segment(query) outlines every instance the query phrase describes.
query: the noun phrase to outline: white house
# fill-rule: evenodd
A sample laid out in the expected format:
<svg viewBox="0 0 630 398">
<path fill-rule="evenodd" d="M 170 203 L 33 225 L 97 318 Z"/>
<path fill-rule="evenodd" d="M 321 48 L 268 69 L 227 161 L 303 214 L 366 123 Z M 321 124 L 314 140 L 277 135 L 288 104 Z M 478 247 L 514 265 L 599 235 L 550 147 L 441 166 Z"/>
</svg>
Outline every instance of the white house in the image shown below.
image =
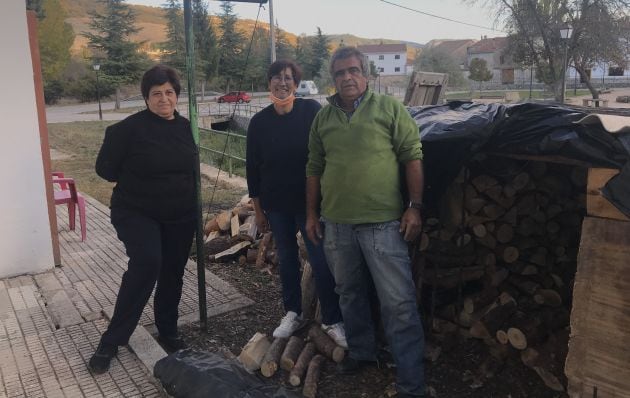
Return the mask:
<svg viewBox="0 0 630 398">
<path fill-rule="evenodd" d="M 367 45 L 358 45 L 357 48 L 368 57 L 368 60 L 373 62 L 378 71 L 381 76 L 398 75 L 404 75 L 411 74 L 413 68 L 407 61 L 407 45 L 402 43 L 400 44 L 389 44 Z"/>
<path fill-rule="evenodd" d="M 488 68 L 493 74 L 492 80 L 486 84 L 491 85 L 522 85 L 528 83 L 532 77 L 535 79 L 535 76 L 530 76 L 531 70 L 528 68 L 523 68 L 513 63 L 512 57 L 505 52 L 508 42 L 507 37 L 499 37 L 491 38 L 483 37 L 482 39 L 467 48 L 466 67 L 468 68 L 472 60 L 476 58 L 485 60 Z"/>
<path fill-rule="evenodd" d="M 36 89 L 36 81 L 42 83 L 38 64 L 34 69 L 29 37 L 25 1 L 9 1 L 3 3 L 0 19 L 0 46 L 3 50 L 3 55 L 0 59 L 0 75 L 5 76 L 4 83 L 5 92 L 13 94 L 0 97 L 0 117 L 3 121 L 0 150 L 0 179 L 3 187 L 0 201 L 0 277 L 41 272 L 54 267 L 53 240 L 56 236 L 56 222 L 52 197 L 52 185 L 45 170 L 45 156 L 49 156 L 48 142 L 40 133 L 40 124 L 45 127 L 45 120 L 42 91 Z M 41 95 L 38 104 L 37 90 Z M 33 14 L 32 22 L 37 21 Z"/>
</svg>

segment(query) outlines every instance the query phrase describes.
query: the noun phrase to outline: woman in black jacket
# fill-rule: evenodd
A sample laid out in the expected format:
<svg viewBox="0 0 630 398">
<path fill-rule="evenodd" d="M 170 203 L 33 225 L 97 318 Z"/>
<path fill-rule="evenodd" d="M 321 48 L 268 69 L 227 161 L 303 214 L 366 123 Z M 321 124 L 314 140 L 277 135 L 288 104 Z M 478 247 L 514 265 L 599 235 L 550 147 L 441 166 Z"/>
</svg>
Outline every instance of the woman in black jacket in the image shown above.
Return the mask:
<svg viewBox="0 0 630 398">
<path fill-rule="evenodd" d="M 129 260 L 127 270 L 123 276 L 112 319 L 88 365 L 93 374 L 106 372 L 120 345 L 126 345 L 157 282 L 154 299 L 155 323 L 159 333 L 158 339 L 169 352 L 185 347 L 177 332 L 178 306 L 181 298 L 184 270 L 192 243 L 196 222 L 195 164 L 198 158 L 189 121 L 178 114 L 176 107 L 181 86 L 176 70 L 163 65 L 157 65 L 144 74 L 141 84 L 141 89 L 147 108 L 107 128 L 104 140 L 96 161 L 96 173 L 103 178 L 116 183 L 111 200 L 111 221 L 120 240 L 124 243 Z"/>
</svg>

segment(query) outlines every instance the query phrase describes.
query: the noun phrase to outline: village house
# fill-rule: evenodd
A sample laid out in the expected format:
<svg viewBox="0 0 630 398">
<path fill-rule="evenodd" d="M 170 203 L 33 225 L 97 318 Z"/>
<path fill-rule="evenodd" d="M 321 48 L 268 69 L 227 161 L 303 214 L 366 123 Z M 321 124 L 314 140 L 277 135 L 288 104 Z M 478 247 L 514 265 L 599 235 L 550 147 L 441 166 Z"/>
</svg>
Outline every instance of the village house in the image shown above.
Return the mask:
<svg viewBox="0 0 630 398">
<path fill-rule="evenodd" d="M 381 76 L 406 75 L 411 74 L 413 67 L 407 58 L 407 48 L 406 44 L 402 43 L 398 44 L 358 45 L 357 48 L 367 56 L 369 61 L 373 62 L 377 71 Z"/>
</svg>

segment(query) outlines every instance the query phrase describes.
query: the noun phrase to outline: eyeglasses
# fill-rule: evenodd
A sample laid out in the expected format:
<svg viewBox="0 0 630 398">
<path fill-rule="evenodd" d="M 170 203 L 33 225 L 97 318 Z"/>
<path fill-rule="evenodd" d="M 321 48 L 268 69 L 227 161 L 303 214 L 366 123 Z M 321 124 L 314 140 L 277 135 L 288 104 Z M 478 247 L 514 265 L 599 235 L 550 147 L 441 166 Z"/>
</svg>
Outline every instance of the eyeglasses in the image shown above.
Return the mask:
<svg viewBox="0 0 630 398">
<path fill-rule="evenodd" d="M 338 70 L 334 72 L 334 77 L 335 79 L 342 78 L 345 76 L 346 72 L 353 76 L 358 76 L 362 75 L 362 70 L 359 68 L 354 66 L 349 68 L 345 69 Z"/>
<path fill-rule="evenodd" d="M 279 75 L 276 75 L 272 76 L 271 80 L 276 83 L 289 82 L 293 82 L 294 80 L 292 76 L 285 76 Z"/>
</svg>

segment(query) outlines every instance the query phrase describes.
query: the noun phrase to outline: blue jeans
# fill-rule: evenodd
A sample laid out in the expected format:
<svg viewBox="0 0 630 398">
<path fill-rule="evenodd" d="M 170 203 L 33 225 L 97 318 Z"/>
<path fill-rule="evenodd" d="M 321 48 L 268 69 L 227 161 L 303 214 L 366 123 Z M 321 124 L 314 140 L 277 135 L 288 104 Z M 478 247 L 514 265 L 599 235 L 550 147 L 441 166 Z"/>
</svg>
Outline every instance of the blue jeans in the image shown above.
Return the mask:
<svg viewBox="0 0 630 398">
<path fill-rule="evenodd" d="M 343 321 L 339 305 L 339 297 L 335 291 L 335 282 L 326 260 L 322 245 L 314 245 L 308 238 L 305 232 L 305 215 L 288 213 L 277 211 L 270 211 L 266 213 L 278 251 L 280 275 L 282 286 L 283 303 L 286 311 L 293 311 L 298 314 L 302 314 L 301 274 L 298 245 L 296 236 L 298 229 L 302 234 L 315 280 L 315 284 L 321 307 L 322 323 L 329 325 Z"/>
<path fill-rule="evenodd" d="M 344 320 L 350 357 L 359 360 L 376 360 L 376 344 L 374 330 L 374 322 L 371 315 L 368 292 L 370 279 L 372 277 L 380 304 L 381 314 L 387 339 L 397 366 L 397 388 L 402 392 L 413 395 L 423 396 L 425 388 L 423 362 L 424 340 L 422 325 L 416 305 L 415 289 L 412 277 L 408 248 L 399 231 L 400 221 L 371 224 L 340 224 L 326 221 L 324 243 L 325 252 L 336 282 L 336 290 L 340 297 L 340 305 Z"/>
</svg>

